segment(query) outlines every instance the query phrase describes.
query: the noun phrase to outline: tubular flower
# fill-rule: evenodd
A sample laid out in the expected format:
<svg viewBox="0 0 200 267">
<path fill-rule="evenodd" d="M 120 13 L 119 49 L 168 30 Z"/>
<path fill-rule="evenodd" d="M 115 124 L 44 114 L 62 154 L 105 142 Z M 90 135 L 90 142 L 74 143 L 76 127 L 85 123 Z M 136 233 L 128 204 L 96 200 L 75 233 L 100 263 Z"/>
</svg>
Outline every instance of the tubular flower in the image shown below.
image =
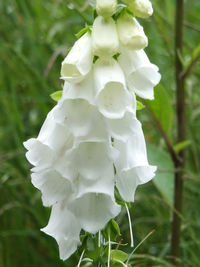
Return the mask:
<svg viewBox="0 0 200 267">
<path fill-rule="evenodd" d="M 92 36 L 92 43 L 93 51 L 94 55 L 104 58 L 112 57 L 113 56 L 117 53 L 118 53 L 119 46 L 119 42 L 117 32 L 115 21 L 110 17 L 109 18 L 105 18 L 101 16 L 98 16 L 95 20 L 93 25 Z"/>
<path fill-rule="evenodd" d="M 134 202 L 134 196 L 137 186 L 146 183 L 155 176 L 156 167 L 148 164 L 145 141 L 141 125 L 136 116 L 136 94 L 144 98 L 153 99 L 153 87 L 159 82 L 161 77 L 158 71 L 158 67 L 151 63 L 142 48 L 147 45 L 147 39 L 142 28 L 131 15 L 123 12 L 115 20 L 110 16 L 116 11 L 116 1 L 105 0 L 97 2 L 97 11 L 100 16 L 95 19 L 93 27 L 76 42 L 62 63 L 61 72 L 61 77 L 64 81 L 64 86 L 62 96 L 56 105 L 49 113 L 37 137 L 23 143 L 27 151 L 26 156 L 29 162 L 33 165 L 31 179 L 33 185 L 41 191 L 43 204 L 52 207 L 51 215 L 47 226 L 42 231 L 55 238 L 59 246 L 60 257 L 64 260 L 70 257 L 81 243 L 79 237 L 81 229 L 94 234 L 103 229 L 108 222 L 119 214 L 121 206 L 116 203 L 114 191 L 116 186 L 123 200 L 129 202 Z"/>
<path fill-rule="evenodd" d="M 152 15 L 153 14 L 153 10 L 151 2 L 148 0 L 124 0 L 124 2 L 128 4 L 136 17 L 145 18 L 146 18 Z"/>
<path fill-rule="evenodd" d="M 148 44 L 148 40 L 143 30 L 143 28 L 138 22 L 138 21 L 129 14 L 126 12 L 125 12 L 118 18 L 117 23 L 117 28 L 119 36 L 120 42 L 125 46 L 130 49 L 144 49 Z"/>
</svg>

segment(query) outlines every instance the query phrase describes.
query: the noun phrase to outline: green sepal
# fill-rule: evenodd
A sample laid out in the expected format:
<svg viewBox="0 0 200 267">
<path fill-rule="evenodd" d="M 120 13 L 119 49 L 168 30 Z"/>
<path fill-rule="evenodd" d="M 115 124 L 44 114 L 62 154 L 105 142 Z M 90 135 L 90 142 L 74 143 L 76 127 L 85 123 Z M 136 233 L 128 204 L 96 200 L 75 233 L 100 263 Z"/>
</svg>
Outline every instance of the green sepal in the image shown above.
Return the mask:
<svg viewBox="0 0 200 267">
<path fill-rule="evenodd" d="M 63 92 L 64 91 L 60 90 L 58 91 L 57 91 L 51 94 L 50 96 L 53 100 L 57 102 L 61 99 Z"/>
<path fill-rule="evenodd" d="M 136 107 L 138 111 L 144 109 L 145 107 L 141 102 L 137 100 L 136 103 Z"/>
<path fill-rule="evenodd" d="M 119 16 L 125 12 L 126 12 L 132 16 L 134 16 L 134 15 L 131 9 L 127 6 L 123 4 L 119 4 L 116 12 L 113 16 L 113 19 L 116 20 L 120 17 Z"/>
<path fill-rule="evenodd" d="M 98 233 L 97 235 L 93 235 L 89 234 L 85 240 L 84 245 L 84 249 L 85 247 L 86 253 L 85 251 L 86 256 L 95 261 L 96 260 L 100 257 L 103 249 L 103 248 L 102 244 L 99 248 L 98 243 Z"/>
<path fill-rule="evenodd" d="M 118 238 L 121 234 L 120 235 L 120 230 L 118 225 L 116 221 L 114 219 L 110 220 L 102 232 L 103 235 L 107 240 L 109 236 L 111 241 L 112 239 L 113 241 L 117 239 L 117 236 Z"/>
<path fill-rule="evenodd" d="M 85 33 L 90 32 L 91 34 L 91 26 L 90 26 L 86 24 L 85 26 L 86 27 L 82 29 L 76 34 L 75 35 L 78 39 L 82 37 Z"/>
</svg>

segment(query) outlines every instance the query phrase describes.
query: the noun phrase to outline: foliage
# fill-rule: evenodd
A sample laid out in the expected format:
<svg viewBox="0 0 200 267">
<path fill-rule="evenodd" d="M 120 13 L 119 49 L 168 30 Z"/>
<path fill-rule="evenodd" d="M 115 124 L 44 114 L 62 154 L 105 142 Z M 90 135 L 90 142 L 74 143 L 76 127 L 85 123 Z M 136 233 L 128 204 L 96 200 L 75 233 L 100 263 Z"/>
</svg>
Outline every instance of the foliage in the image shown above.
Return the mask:
<svg viewBox="0 0 200 267">
<path fill-rule="evenodd" d="M 39 192 L 30 184 L 29 173 L 29 166 L 24 156 L 25 150 L 21 143 L 31 137 L 36 135 L 47 113 L 56 103 L 48 96 L 62 87 L 59 78 L 60 64 L 64 57 L 76 38 L 74 34 L 79 32 L 85 25 L 85 20 L 89 26 L 92 20 L 92 7 L 87 5 L 86 1 L 68 1 L 58 0 L 54 1 L 40 0 L 0 0 L 0 52 L 1 56 L 0 71 L 0 166 L 0 267 L 31 266 L 76 266 L 82 252 L 80 251 L 65 262 L 59 261 L 57 245 L 54 240 L 40 232 L 39 229 L 45 226 L 49 216 L 49 210 L 42 207 Z M 187 149 L 187 168 L 185 174 L 185 192 L 181 247 L 182 251 L 181 266 L 198 266 L 200 243 L 198 237 L 200 233 L 199 189 L 200 183 L 200 146 L 199 141 L 200 115 L 199 76 L 200 66 L 198 62 L 187 80 L 187 113 L 188 139 L 186 144 L 176 144 L 175 95 L 174 70 L 174 15 L 175 5 L 173 0 L 153 0 L 154 10 L 154 17 L 141 22 L 150 40 L 150 45 L 147 49 L 151 60 L 159 66 L 162 76 L 162 85 L 157 88 L 156 94 L 160 100 L 149 103 L 149 107 L 164 128 L 173 146 L 180 150 L 185 145 Z M 157 231 L 141 245 L 131 259 L 129 263 L 135 266 L 170 266 L 170 261 L 168 257 L 170 255 L 169 240 L 172 208 L 170 204 L 172 188 L 172 175 L 174 171 L 170 162 L 168 152 L 155 122 L 150 111 L 146 108 L 138 111 L 138 115 L 143 123 L 147 143 L 153 143 L 154 147 L 150 146 L 149 151 L 150 162 L 158 165 L 159 171 L 154 183 L 150 183 L 137 190 L 135 204 L 131 209 L 131 214 L 133 219 L 135 244 L 137 245 L 153 228 Z M 187 0 L 185 14 L 185 47 L 183 61 L 186 69 L 195 57 L 199 54 L 199 25 L 200 2 L 195 0 Z M 128 221 L 124 210 L 118 219 L 121 234 L 116 240 L 121 244 L 130 243 Z M 114 252 L 118 245 L 113 243 L 111 256 L 122 260 L 124 256 Z M 130 246 L 119 246 L 126 254 L 131 252 Z"/>
</svg>

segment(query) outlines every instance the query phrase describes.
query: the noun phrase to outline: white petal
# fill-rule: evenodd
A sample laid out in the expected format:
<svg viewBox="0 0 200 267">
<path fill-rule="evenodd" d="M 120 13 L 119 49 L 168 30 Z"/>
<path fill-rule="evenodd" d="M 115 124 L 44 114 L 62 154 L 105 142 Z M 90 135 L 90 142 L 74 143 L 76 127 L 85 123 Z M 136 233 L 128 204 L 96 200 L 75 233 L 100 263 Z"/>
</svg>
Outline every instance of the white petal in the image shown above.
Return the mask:
<svg viewBox="0 0 200 267">
<path fill-rule="evenodd" d="M 64 260 L 68 258 L 76 251 L 77 247 L 80 243 L 79 235 L 81 228 L 79 223 L 77 219 L 66 207 L 64 202 L 60 203 L 62 204 L 57 204 L 53 206 L 49 222 L 47 226 L 40 230 L 47 234 L 55 238 L 59 246 L 60 258 Z"/>
<path fill-rule="evenodd" d="M 95 180 L 90 180 L 86 179 L 82 176 L 78 176 L 74 182 L 75 198 L 79 198 L 88 193 L 101 193 L 109 195 L 114 199 L 114 169 L 113 165 L 111 165 L 107 167 L 106 172 L 98 174 L 98 178 Z"/>
<path fill-rule="evenodd" d="M 147 154 L 146 149 L 146 145 L 142 129 L 141 124 L 138 120 L 134 119 L 132 123 L 133 124 L 132 133 L 129 138 L 125 142 L 114 139 L 114 147 L 120 152 L 119 157 L 116 162 L 116 167 L 119 172 L 123 169 L 129 169 L 135 167 L 148 165 Z"/>
<path fill-rule="evenodd" d="M 148 58 L 143 50 L 135 51 L 128 50 L 122 47 L 121 48 L 121 54 L 118 59 L 119 63 L 123 70 L 126 76 L 129 89 L 132 90 L 138 95 L 143 98 L 149 99 L 153 99 L 154 98 L 154 94 L 153 87 L 154 87 L 160 82 L 161 76 L 158 72 L 158 67 L 155 65 L 150 63 L 149 59 Z"/>
<path fill-rule="evenodd" d="M 96 94 L 96 98 L 97 104 L 101 113 L 106 117 L 113 119 L 114 118 L 122 118 L 127 110 L 131 108 L 132 103 L 132 98 L 126 87 L 125 77 L 118 63 L 113 58 L 108 61 L 100 60 L 100 59 L 95 62 L 94 68 L 94 78 Z"/>
<path fill-rule="evenodd" d="M 63 93 L 62 100 L 69 99 L 75 99 L 80 98 L 78 99 L 83 99 L 87 100 L 90 104 L 94 104 L 93 87 L 94 87 L 93 82 L 93 73 L 91 70 L 87 76 L 86 76 L 84 80 L 79 83 L 71 83 L 65 82 Z"/>
<path fill-rule="evenodd" d="M 58 151 L 64 144 L 69 137 L 70 133 L 66 126 L 56 122 L 56 121 L 49 118 L 48 118 L 43 125 L 39 134 L 38 139 L 39 141 L 48 146 L 52 149 L 56 151 Z"/>
<path fill-rule="evenodd" d="M 120 41 L 123 45 L 130 49 L 144 49 L 148 44 L 148 40 L 143 30 L 143 28 L 138 22 L 138 21 L 129 14 L 126 12 L 125 12 L 121 14 L 117 21 L 117 28 Z"/>
<path fill-rule="evenodd" d="M 77 199 L 71 203 L 70 208 L 78 219 L 79 219 L 81 226 L 84 230 L 94 234 L 103 228 L 109 220 L 115 217 L 119 214 L 120 210 L 120 206 L 116 204 L 114 200 L 109 195 L 103 194 L 92 193 L 88 193 Z"/>
<path fill-rule="evenodd" d="M 98 15 L 105 17 L 111 17 L 115 12 L 117 8 L 117 0 L 96 0 L 96 8 Z"/>
<path fill-rule="evenodd" d="M 91 37 L 90 33 L 86 33 L 77 41 L 75 43 L 71 50 L 67 56 L 62 63 L 61 73 L 62 79 L 72 82 L 79 82 L 84 79 L 85 75 L 87 75 L 89 72 L 92 66 L 92 62 L 93 58 L 92 54 Z"/>
<path fill-rule="evenodd" d="M 106 119 L 109 131 L 112 137 L 116 138 L 114 139 L 125 141 L 131 136 L 134 129 L 135 119 L 135 114 L 127 111 L 122 119 Z"/>
<path fill-rule="evenodd" d="M 72 191 L 71 185 L 70 181 L 63 177 L 57 172 L 54 170 L 48 170 L 38 173 L 33 173 L 31 176 L 33 185 L 40 190 L 41 190 L 42 194 L 42 198 L 44 206 L 50 206 L 64 199 L 68 196 L 69 196 Z"/>
<path fill-rule="evenodd" d="M 66 99 L 61 102 L 60 103 L 60 108 L 58 112 L 60 114 L 57 114 L 60 119 L 61 122 L 67 124 L 72 132 L 75 136 L 83 136 L 89 133 L 93 123 L 95 123 L 96 118 L 99 116 L 98 111 L 95 106 L 89 104 L 86 100 L 82 99 Z"/>
<path fill-rule="evenodd" d="M 34 138 L 32 138 L 25 142 L 24 143 L 25 148 L 29 149 L 28 150 L 27 154 L 26 152 L 26 157 L 29 162 L 33 165 L 37 167 L 38 170 L 41 170 L 46 168 L 50 166 L 52 163 L 54 159 L 54 154 L 53 150 L 46 145 L 42 143 L 38 140 Z"/>
<path fill-rule="evenodd" d="M 92 37 L 92 41 L 93 51 L 94 55 L 104 58 L 111 57 L 118 53 L 119 46 L 119 42 L 116 27 L 115 22 L 111 17 L 106 19 L 101 16 L 98 16 L 95 20 L 93 24 Z"/>
<path fill-rule="evenodd" d="M 152 179 L 155 175 L 155 172 L 157 168 L 154 166 L 139 166 L 141 167 L 136 167 L 128 170 L 124 170 L 116 175 L 116 185 L 122 198 L 127 202 L 134 202 L 134 196 L 137 186 L 146 183 Z"/>
<path fill-rule="evenodd" d="M 74 167 L 75 168 L 77 168 L 81 175 L 87 179 L 98 179 L 100 172 L 102 176 L 106 172 L 108 167 L 113 165 L 113 161 L 115 160 L 118 155 L 117 150 L 115 149 L 111 146 L 106 143 L 102 142 L 83 142 L 78 145 L 78 146 L 70 156 L 71 161 L 73 161 Z"/>
</svg>

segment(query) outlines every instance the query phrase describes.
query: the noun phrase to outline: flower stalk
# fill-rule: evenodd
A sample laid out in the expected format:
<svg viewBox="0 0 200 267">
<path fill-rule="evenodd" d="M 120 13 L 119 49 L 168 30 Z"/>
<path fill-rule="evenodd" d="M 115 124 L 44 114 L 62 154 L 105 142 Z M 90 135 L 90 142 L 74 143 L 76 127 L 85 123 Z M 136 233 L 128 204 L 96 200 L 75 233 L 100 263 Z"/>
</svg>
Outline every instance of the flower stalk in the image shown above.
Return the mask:
<svg viewBox="0 0 200 267">
<path fill-rule="evenodd" d="M 183 50 L 183 33 L 184 11 L 184 0 L 176 0 L 176 6 L 175 29 L 175 60 L 176 82 L 176 86 L 177 116 L 177 143 L 185 141 L 186 137 L 186 108 L 185 85 L 185 81 L 182 76 L 184 69 L 183 63 L 181 61 L 180 56 L 182 56 Z M 173 213 L 172 229 L 171 246 L 171 250 L 172 260 L 175 265 L 179 265 L 177 260 L 180 256 L 180 251 L 181 229 L 181 218 L 178 214 L 182 214 L 183 199 L 184 179 L 185 158 L 186 154 L 186 150 L 184 149 L 179 152 L 178 156 L 180 160 L 176 162 L 174 160 L 174 164 L 177 171 L 175 174 L 175 179 L 174 202 L 174 207 L 175 211 Z"/>
</svg>

